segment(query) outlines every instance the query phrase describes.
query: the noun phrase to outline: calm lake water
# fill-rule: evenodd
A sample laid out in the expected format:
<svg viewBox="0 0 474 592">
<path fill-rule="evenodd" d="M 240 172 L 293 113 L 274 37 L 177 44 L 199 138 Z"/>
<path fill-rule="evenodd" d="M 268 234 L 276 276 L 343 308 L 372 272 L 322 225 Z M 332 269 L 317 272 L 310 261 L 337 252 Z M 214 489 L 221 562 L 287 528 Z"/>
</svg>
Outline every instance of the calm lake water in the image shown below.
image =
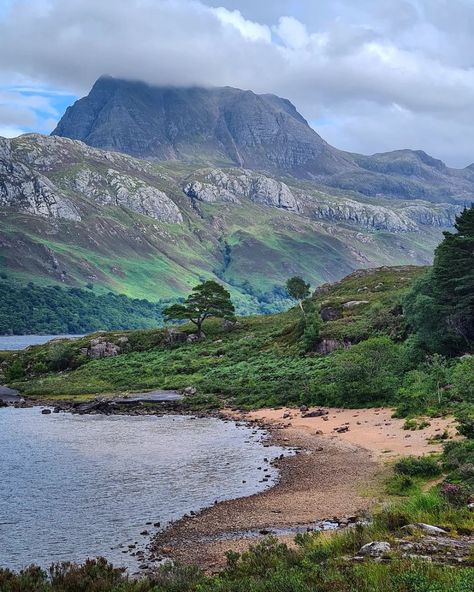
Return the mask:
<svg viewBox="0 0 474 592">
<path fill-rule="evenodd" d="M 21 350 L 31 345 L 36 345 L 46 343 L 52 339 L 65 337 L 70 338 L 79 337 L 74 335 L 26 335 L 4 336 L 0 336 L 0 351 L 6 351 Z"/>
<path fill-rule="evenodd" d="M 0 566 L 17 569 L 33 563 L 46 566 L 55 561 L 70 560 L 79 561 L 101 554 L 117 564 L 126 566 L 135 572 L 137 565 L 135 559 L 122 551 L 130 544 L 139 541 L 138 548 L 144 549 L 150 538 L 138 534 L 145 529 L 157 532 L 145 522 L 161 522 L 162 526 L 190 511 L 212 505 L 215 501 L 250 495 L 270 486 L 259 481 L 266 473 L 276 478 L 277 472 L 263 458 L 271 459 L 283 452 L 280 448 L 262 446 L 263 433 L 211 418 L 194 418 L 180 416 L 146 417 L 57 414 L 42 415 L 39 408 L 26 409 L 0 408 Z M 265 473 L 257 467 L 269 468 Z"/>
</svg>

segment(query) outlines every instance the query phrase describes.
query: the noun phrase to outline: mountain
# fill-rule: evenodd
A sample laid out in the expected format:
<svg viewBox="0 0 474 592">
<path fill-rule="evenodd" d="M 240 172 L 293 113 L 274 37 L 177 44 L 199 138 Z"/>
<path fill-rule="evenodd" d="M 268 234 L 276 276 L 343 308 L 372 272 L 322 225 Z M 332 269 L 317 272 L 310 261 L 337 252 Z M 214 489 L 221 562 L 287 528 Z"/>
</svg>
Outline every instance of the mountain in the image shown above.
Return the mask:
<svg viewBox="0 0 474 592">
<path fill-rule="evenodd" d="M 421 200 L 373 199 L 354 192 L 333 189 L 304 180 L 235 167 L 211 167 L 173 160 L 160 162 L 139 159 L 117 152 L 100 150 L 67 138 L 29 134 L 13 139 L 0 138 L 0 237 L 1 277 L 25 283 L 81 287 L 93 284 L 95 293 L 113 292 L 154 301 L 182 296 L 204 278 L 219 278 L 230 290 L 240 312 L 272 312 L 288 305 L 282 286 L 291 275 L 302 275 L 314 285 L 338 279 L 357 268 L 401 264 L 428 264 L 445 228 L 450 227 L 461 206 L 450 203 L 435 204 Z"/>
<path fill-rule="evenodd" d="M 101 77 L 96 82 L 88 95 L 69 107 L 52 134 L 80 140 L 93 147 L 122 152 L 136 157 L 159 161 L 176 160 L 208 166 L 235 167 L 288 175 L 336 188 L 358 192 L 366 196 L 402 199 L 422 199 L 433 202 L 470 203 L 474 198 L 474 171 L 472 166 L 462 170 L 452 169 L 421 151 L 403 150 L 366 156 L 341 151 L 331 146 L 316 133 L 288 100 L 269 94 L 260 95 L 235 88 L 178 88 L 150 86 L 144 83 Z"/>
</svg>

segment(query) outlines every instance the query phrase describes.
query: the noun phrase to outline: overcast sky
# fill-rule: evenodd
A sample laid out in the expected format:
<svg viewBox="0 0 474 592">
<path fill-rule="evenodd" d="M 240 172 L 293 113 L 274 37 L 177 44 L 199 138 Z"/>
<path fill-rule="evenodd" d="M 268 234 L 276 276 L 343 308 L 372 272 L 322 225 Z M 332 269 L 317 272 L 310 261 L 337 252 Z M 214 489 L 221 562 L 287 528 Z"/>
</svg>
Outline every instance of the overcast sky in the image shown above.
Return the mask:
<svg viewBox="0 0 474 592">
<path fill-rule="evenodd" d="M 0 135 L 14 136 L 25 131 L 50 132 L 67 105 L 86 93 L 101 73 L 159 84 L 186 85 L 229 85 L 261 92 L 271 92 L 289 98 L 308 121 L 327 141 L 339 148 L 364 153 L 403 148 L 422 149 L 456 167 L 474 163 L 474 0 L 0 0 Z"/>
</svg>

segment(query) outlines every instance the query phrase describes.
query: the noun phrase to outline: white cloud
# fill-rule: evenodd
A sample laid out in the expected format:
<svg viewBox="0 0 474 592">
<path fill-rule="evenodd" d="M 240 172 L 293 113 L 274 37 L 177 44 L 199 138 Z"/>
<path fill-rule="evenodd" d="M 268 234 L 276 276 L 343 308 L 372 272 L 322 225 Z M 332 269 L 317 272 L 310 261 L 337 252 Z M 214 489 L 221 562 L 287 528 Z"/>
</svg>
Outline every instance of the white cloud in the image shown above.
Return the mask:
<svg viewBox="0 0 474 592">
<path fill-rule="evenodd" d="M 219 7 L 213 10 L 219 20 L 219 21 L 225 25 L 229 25 L 237 30 L 244 39 L 252 41 L 262 41 L 270 43 L 271 41 L 271 32 L 269 27 L 260 24 L 249 20 L 246 20 L 238 10 L 230 11 L 223 7 Z"/>
<path fill-rule="evenodd" d="M 25 130 L 21 128 L 16 127 L 6 126 L 0 125 L 0 135 L 1 137 L 12 138 L 17 137 L 22 134 L 25 133 Z"/>
<path fill-rule="evenodd" d="M 445 0 L 318 0 L 258 2 L 251 0 L 89 0 L 12 0 L 9 14 L 0 19 L 0 83 L 9 80 L 18 87 L 33 84 L 79 93 L 87 92 L 97 77 L 104 73 L 159 84 L 186 85 L 230 85 L 262 92 L 273 92 L 289 98 L 329 141 L 342 148 L 373 152 L 389 148 L 418 147 L 453 164 L 464 165 L 474 161 L 471 129 L 474 112 L 474 39 L 470 25 L 474 16 L 474 4 L 469 0 L 451 0 L 447 11 Z M 56 117 L 54 103 L 48 114 L 48 102 L 40 104 L 39 95 L 28 103 L 18 98 L 18 111 L 43 112 L 41 124 Z M 0 125 L 21 125 L 14 122 L 0 119 Z"/>
</svg>

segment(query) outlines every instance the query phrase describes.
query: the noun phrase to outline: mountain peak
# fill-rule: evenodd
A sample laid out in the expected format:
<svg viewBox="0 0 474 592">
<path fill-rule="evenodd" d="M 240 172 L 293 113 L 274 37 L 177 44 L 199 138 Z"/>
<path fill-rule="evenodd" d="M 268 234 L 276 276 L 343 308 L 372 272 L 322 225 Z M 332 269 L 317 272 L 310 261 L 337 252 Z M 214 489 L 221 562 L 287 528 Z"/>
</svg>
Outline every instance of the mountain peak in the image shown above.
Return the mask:
<svg viewBox="0 0 474 592">
<path fill-rule="evenodd" d="M 217 88 L 154 86 L 138 81 L 131 81 L 102 76 L 95 83 L 88 96 L 79 100 L 67 111 L 52 134 L 81 140 L 94 147 L 124 152 L 138 157 L 161 160 L 175 159 L 286 172 L 300 175 L 309 170 L 313 176 L 325 171 L 337 155 L 308 124 L 290 101 L 271 94 L 257 94 L 252 91 L 228 87 Z"/>
</svg>

